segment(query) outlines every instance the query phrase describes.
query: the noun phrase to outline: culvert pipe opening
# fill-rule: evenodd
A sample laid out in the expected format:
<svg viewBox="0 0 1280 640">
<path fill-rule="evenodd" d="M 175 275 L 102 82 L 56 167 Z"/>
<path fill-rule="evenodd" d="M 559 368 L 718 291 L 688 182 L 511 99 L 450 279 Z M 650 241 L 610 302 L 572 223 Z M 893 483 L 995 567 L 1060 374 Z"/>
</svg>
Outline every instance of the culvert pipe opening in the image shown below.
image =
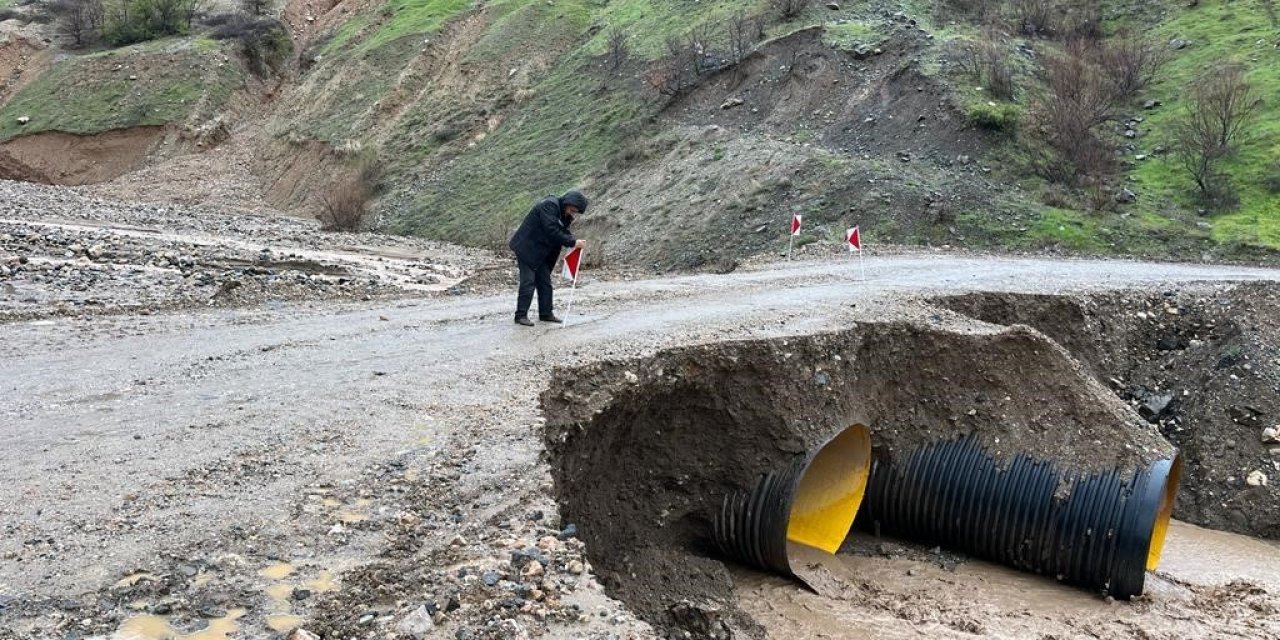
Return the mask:
<svg viewBox="0 0 1280 640">
<path fill-rule="evenodd" d="M 752 490 L 733 492 L 724 498 L 721 510 L 713 524 L 713 536 L 722 553 L 757 567 L 804 579 L 797 574 L 788 549 L 790 542 L 833 554 L 839 549 L 851 528 L 864 497 L 872 466 L 870 429 L 860 424 L 856 424 L 838 433 L 809 456 L 763 475 Z"/>
<path fill-rule="evenodd" d="M 1158 569 L 1168 530 L 1175 506 L 1176 496 L 1180 482 L 1182 465 L 1181 456 L 1176 456 L 1169 464 L 1160 499 L 1160 505 L 1152 531 L 1146 566 L 1146 571 L 1154 571 Z"/>
</svg>

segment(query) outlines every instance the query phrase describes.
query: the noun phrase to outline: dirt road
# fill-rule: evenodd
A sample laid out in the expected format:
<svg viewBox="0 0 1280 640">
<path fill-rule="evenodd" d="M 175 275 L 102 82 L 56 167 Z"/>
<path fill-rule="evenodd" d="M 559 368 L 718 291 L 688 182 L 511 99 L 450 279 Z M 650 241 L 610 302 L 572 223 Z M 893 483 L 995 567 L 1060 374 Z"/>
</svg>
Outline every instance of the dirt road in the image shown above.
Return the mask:
<svg viewBox="0 0 1280 640">
<path fill-rule="evenodd" d="M 558 519 L 541 446 L 537 398 L 552 366 L 639 355 L 667 346 L 737 338 L 782 336 L 842 327 L 857 319 L 887 320 L 915 306 L 917 298 L 970 290 L 1054 292 L 1163 287 L 1194 282 L 1280 280 L 1280 271 L 1239 267 L 911 255 L 869 259 L 868 281 L 860 282 L 856 263 L 793 263 L 731 274 L 590 283 L 581 290 L 570 326 L 524 329 L 511 324 L 509 294 L 392 302 L 280 304 L 264 308 L 44 320 L 0 326 L 0 483 L 9 489 L 0 495 L 0 637 L 62 637 L 70 632 L 109 636 L 150 612 L 180 630 L 239 628 L 243 637 L 264 637 L 299 624 L 312 629 L 391 629 L 425 601 L 428 623 L 446 637 L 509 637 L 545 633 L 553 637 L 647 637 L 652 632 L 605 595 L 582 568 L 580 547 Z M 537 544 L 568 568 L 542 582 L 555 593 L 523 593 L 513 605 L 496 596 L 507 584 L 510 552 Z"/>
</svg>

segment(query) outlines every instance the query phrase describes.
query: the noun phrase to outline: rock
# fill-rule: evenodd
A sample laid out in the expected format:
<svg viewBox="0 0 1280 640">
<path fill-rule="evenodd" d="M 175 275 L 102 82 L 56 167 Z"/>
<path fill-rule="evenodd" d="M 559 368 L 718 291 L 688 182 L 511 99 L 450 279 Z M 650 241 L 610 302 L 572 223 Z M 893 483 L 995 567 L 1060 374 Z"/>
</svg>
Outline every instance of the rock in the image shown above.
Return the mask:
<svg viewBox="0 0 1280 640">
<path fill-rule="evenodd" d="M 286 640 L 320 640 L 319 636 L 311 632 L 301 628 L 297 628 L 288 635 Z"/>
<path fill-rule="evenodd" d="M 730 98 L 721 104 L 720 108 L 723 110 L 726 110 L 743 105 L 745 101 L 740 98 Z"/>
<path fill-rule="evenodd" d="M 1174 38 L 1170 40 L 1169 45 L 1170 49 L 1175 50 L 1181 50 L 1186 48 L 1190 43 L 1189 41 L 1184 39 L 1178 38 Z"/>
<path fill-rule="evenodd" d="M 1263 430 L 1262 435 L 1262 443 L 1280 443 L 1280 426 L 1270 427 Z"/>
<path fill-rule="evenodd" d="M 491 570 L 484 572 L 482 578 L 485 585 L 491 587 L 495 586 L 499 581 L 499 575 L 494 571 Z"/>
<path fill-rule="evenodd" d="M 553 536 L 545 536 L 540 538 L 537 544 L 538 548 L 544 551 L 552 551 L 556 549 L 558 545 L 558 540 Z"/>
<path fill-rule="evenodd" d="M 536 578 L 542 576 L 544 573 L 544 568 L 541 562 L 537 560 L 531 560 L 525 567 L 522 572 L 522 575 L 527 578 Z"/>
<path fill-rule="evenodd" d="M 29 123 L 31 119 L 29 116 L 21 116 L 17 118 L 18 125 L 25 125 Z"/>
<path fill-rule="evenodd" d="M 825 4 L 828 9 L 838 11 L 841 7 L 839 3 L 835 2 L 829 2 Z"/>
<path fill-rule="evenodd" d="M 567 570 L 570 574 L 577 575 L 582 574 L 584 570 L 584 566 L 582 562 L 577 560 L 574 560 L 569 562 L 567 566 Z"/>
<path fill-rule="evenodd" d="M 1147 110 L 1151 110 L 1161 106 L 1162 102 L 1152 99 L 1144 101 L 1143 108 Z"/>
<path fill-rule="evenodd" d="M 578 531 L 576 524 L 570 523 L 562 530 L 558 536 L 560 540 L 566 540 L 577 537 Z"/>
<path fill-rule="evenodd" d="M 1246 484 L 1256 487 L 1259 486 L 1268 486 L 1268 478 L 1266 474 L 1259 470 L 1254 470 L 1247 475 Z"/>
<path fill-rule="evenodd" d="M 1129 188 L 1123 188 L 1117 191 L 1114 197 L 1117 203 L 1127 204 L 1135 202 L 1137 198 L 1137 194 Z"/>
<path fill-rule="evenodd" d="M 425 606 L 420 606 L 403 619 L 396 627 L 399 632 L 416 640 L 420 640 L 426 637 L 434 629 L 435 625 L 433 618 Z"/>
</svg>

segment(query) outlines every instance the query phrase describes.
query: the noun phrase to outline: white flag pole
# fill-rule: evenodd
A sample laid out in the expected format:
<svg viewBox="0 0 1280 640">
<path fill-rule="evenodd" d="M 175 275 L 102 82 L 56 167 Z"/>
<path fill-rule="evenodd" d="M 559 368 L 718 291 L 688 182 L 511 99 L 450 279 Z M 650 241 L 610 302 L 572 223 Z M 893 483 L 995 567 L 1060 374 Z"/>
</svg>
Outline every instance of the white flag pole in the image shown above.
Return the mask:
<svg viewBox="0 0 1280 640">
<path fill-rule="evenodd" d="M 570 298 L 566 309 L 564 321 L 562 327 L 567 325 L 569 317 L 571 313 L 576 296 L 576 286 L 578 277 L 578 273 L 581 269 L 583 257 L 585 256 L 585 247 L 580 249 L 580 253 L 578 261 L 578 269 L 574 271 L 572 281 Z"/>
<path fill-rule="evenodd" d="M 791 261 L 792 257 L 792 251 L 794 240 L 794 233 L 789 234 L 789 242 L 787 258 L 788 261 Z"/>
<path fill-rule="evenodd" d="M 867 280 L 866 275 L 864 253 L 863 249 L 861 247 L 857 250 L 859 258 L 861 273 L 861 278 L 864 283 Z"/>
</svg>

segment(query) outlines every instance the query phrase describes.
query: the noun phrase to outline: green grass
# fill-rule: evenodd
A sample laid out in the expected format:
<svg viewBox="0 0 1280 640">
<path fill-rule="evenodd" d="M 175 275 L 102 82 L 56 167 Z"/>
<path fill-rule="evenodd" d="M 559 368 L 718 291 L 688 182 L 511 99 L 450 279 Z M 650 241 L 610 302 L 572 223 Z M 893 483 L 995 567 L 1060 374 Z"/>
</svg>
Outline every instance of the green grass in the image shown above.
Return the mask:
<svg viewBox="0 0 1280 640">
<path fill-rule="evenodd" d="M 203 97 L 207 97 L 204 107 L 212 109 L 225 103 L 242 78 L 237 65 L 219 64 L 223 55 L 217 51 L 206 54 L 194 48 L 175 52 L 156 52 L 164 46 L 149 43 L 140 46 L 83 56 L 64 58 L 20 92 L 0 110 L 0 141 L 46 131 L 89 134 L 127 127 L 173 124 L 185 120 Z M 129 80 L 130 71 L 113 71 L 118 62 L 147 68 L 137 80 Z M 30 117 L 28 125 L 18 125 L 17 118 Z"/>
<path fill-rule="evenodd" d="M 879 21 L 865 20 L 852 20 L 847 22 L 825 25 L 824 30 L 824 41 L 829 47 L 845 50 L 854 50 L 860 46 L 875 47 L 886 39 L 886 25 Z"/>
<path fill-rule="evenodd" d="M 1192 45 L 1173 54 L 1151 96 L 1165 103 L 1160 109 L 1148 113 L 1144 128 L 1157 133 L 1141 143 L 1143 153 L 1160 144 L 1170 147 L 1167 134 L 1175 117 L 1186 108 L 1187 88 L 1200 71 L 1215 63 L 1229 61 L 1242 65 L 1247 71 L 1247 78 L 1264 101 L 1249 131 L 1249 138 L 1239 149 L 1239 153 L 1222 165 L 1239 193 L 1240 209 L 1211 217 L 1214 239 L 1225 244 L 1256 245 L 1280 249 L 1280 194 L 1272 193 L 1265 187 L 1270 165 L 1280 154 L 1280 67 L 1280 51 L 1273 47 L 1280 31 L 1271 25 L 1259 3 L 1203 0 L 1197 8 L 1182 10 L 1181 14 L 1156 28 L 1151 36 L 1160 44 L 1176 36 L 1192 41 Z M 1148 213 L 1174 208 L 1193 211 L 1200 206 L 1194 196 L 1194 183 L 1171 156 L 1144 161 L 1133 171 L 1143 196 L 1142 210 Z"/>
<path fill-rule="evenodd" d="M 473 0 L 389 0 L 384 11 L 390 11 L 390 17 L 384 22 L 365 40 L 357 48 L 357 53 L 368 53 L 403 38 L 412 37 L 423 37 L 437 31 L 450 19 L 472 8 L 474 4 Z"/>
</svg>

